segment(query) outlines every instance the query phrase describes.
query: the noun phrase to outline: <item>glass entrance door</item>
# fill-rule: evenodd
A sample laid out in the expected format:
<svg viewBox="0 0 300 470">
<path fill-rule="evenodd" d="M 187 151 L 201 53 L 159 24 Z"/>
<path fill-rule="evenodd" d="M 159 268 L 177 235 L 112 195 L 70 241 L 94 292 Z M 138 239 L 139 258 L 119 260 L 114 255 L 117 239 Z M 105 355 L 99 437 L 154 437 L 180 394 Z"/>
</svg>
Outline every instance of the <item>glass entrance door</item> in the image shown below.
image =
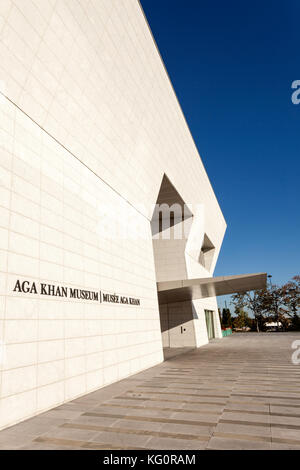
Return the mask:
<svg viewBox="0 0 300 470">
<path fill-rule="evenodd" d="M 207 310 L 205 310 L 205 314 L 207 330 L 208 338 L 209 340 L 215 337 L 214 332 L 214 324 L 213 315 L 213 311 Z"/>
</svg>

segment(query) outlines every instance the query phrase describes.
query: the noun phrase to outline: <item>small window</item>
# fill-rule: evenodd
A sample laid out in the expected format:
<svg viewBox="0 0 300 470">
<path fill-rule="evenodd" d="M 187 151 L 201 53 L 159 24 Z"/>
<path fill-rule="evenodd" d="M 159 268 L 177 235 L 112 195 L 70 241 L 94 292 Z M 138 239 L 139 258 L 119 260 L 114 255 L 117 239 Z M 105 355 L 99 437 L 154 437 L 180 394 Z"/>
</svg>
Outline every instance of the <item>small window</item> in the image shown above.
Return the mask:
<svg viewBox="0 0 300 470">
<path fill-rule="evenodd" d="M 206 234 L 205 233 L 201 249 L 199 256 L 199 263 L 208 270 L 209 270 L 213 259 L 215 248 L 214 246 Z"/>
</svg>

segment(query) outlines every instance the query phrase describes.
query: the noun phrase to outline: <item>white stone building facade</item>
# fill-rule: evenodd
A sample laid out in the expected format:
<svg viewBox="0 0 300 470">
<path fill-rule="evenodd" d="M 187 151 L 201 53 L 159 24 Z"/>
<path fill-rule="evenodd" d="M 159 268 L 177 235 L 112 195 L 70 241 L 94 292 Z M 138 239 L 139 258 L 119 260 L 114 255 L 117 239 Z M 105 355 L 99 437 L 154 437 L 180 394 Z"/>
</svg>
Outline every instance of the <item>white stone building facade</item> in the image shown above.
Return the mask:
<svg viewBox="0 0 300 470">
<path fill-rule="evenodd" d="M 154 365 L 163 360 L 163 347 L 200 346 L 208 342 L 205 309 L 214 312 L 214 337 L 222 337 L 215 297 L 158 305 L 157 283 L 179 279 L 212 277 L 226 227 L 221 211 L 139 3 L 135 0 L 0 0 L 0 341 L 0 429 L 18 422 Z M 158 202 L 185 203 L 190 211 L 186 236 L 181 239 L 156 240 L 153 236 L 153 209 Z M 74 290 L 100 293 L 101 298 L 76 298 Z M 103 294 L 118 296 L 119 303 L 103 301 Z M 120 303 L 123 296 L 133 303 Z"/>
</svg>

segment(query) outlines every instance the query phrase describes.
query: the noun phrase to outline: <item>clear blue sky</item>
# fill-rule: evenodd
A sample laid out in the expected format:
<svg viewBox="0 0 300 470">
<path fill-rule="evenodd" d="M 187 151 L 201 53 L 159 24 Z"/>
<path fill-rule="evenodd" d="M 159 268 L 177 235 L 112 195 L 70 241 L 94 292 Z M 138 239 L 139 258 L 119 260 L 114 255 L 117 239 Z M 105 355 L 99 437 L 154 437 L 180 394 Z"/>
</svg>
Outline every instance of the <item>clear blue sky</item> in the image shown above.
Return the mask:
<svg viewBox="0 0 300 470">
<path fill-rule="evenodd" d="M 299 248 L 300 232 L 300 105 L 291 104 L 292 82 L 300 79 L 300 0 L 265 0 L 246 2 L 238 0 L 217 0 L 213 2 L 198 0 L 140 0 L 179 100 L 228 225 L 215 273 L 221 275 L 260 272 L 272 274 L 274 283 L 282 283 L 300 272 L 300 252 Z M 224 298 L 220 298 L 219 306 L 224 307 Z"/>
</svg>

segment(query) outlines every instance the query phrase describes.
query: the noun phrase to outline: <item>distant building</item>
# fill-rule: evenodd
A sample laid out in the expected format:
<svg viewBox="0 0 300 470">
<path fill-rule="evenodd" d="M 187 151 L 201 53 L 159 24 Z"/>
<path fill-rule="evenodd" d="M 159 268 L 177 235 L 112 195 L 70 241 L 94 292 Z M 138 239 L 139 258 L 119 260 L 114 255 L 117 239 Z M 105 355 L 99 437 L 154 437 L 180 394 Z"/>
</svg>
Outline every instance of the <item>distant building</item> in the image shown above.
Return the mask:
<svg viewBox="0 0 300 470">
<path fill-rule="evenodd" d="M 265 325 L 266 331 L 276 331 L 283 328 L 283 326 L 281 322 L 266 322 Z"/>
</svg>

